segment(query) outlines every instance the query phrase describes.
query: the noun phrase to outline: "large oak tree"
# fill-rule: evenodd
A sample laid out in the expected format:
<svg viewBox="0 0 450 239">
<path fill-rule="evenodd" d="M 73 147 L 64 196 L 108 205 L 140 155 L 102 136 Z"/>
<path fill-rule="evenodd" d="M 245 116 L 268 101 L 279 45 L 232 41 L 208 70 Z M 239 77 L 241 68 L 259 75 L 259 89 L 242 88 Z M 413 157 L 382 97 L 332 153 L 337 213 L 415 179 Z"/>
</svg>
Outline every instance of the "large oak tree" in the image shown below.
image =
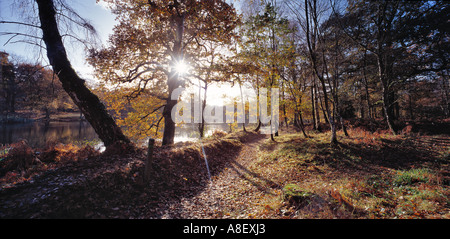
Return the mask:
<svg viewBox="0 0 450 239">
<path fill-rule="evenodd" d="M 113 0 L 107 1 L 110 5 L 119 22 L 109 40 L 110 46 L 104 49 L 91 51 L 90 62 L 96 69 L 98 77 L 114 84 L 126 84 L 130 88 L 135 88 L 130 98 L 137 97 L 142 94 L 149 94 L 155 98 L 165 102 L 161 108 L 164 121 L 163 145 L 170 145 L 174 143 L 175 129 L 175 124 L 171 117 L 171 111 L 178 101 L 171 98 L 172 92 L 176 89 L 185 85 L 185 81 L 177 70 L 177 64 L 191 65 L 189 75 L 201 75 L 202 73 L 196 74 L 201 68 L 194 67 L 202 60 L 202 54 L 208 51 L 208 43 L 215 42 L 223 44 L 232 42 L 234 30 L 239 22 L 239 18 L 233 6 L 222 0 L 181 0 L 165 1 L 161 0 L 137 1 Z M 155 108 L 149 108 L 148 113 L 154 112 Z"/>
</svg>

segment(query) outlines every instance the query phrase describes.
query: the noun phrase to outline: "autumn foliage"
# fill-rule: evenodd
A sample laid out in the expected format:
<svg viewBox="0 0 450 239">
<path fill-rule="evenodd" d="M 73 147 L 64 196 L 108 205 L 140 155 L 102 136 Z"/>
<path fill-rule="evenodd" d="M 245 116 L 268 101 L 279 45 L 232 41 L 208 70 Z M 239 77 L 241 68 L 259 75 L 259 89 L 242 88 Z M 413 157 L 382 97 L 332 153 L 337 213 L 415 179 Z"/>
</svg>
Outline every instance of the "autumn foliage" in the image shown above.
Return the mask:
<svg viewBox="0 0 450 239">
<path fill-rule="evenodd" d="M 99 155 L 99 152 L 90 146 L 84 146 L 82 147 L 71 144 L 63 145 L 65 144 L 51 143 L 44 148 L 40 149 L 35 149 L 30 147 L 24 139 L 7 147 L 8 152 L 0 162 L 0 174 L 2 187 L 31 179 L 31 177 L 51 169 L 54 169 L 71 162 L 75 162 L 88 159 L 95 156 Z"/>
<path fill-rule="evenodd" d="M 69 95 L 107 147 L 102 153 L 89 146 L 53 143 L 41 149 L 31 148 L 25 140 L 0 148 L 0 218 L 349 218 L 449 218 L 450 147 L 449 37 L 449 3 L 442 1 L 286 1 L 242 1 L 241 14 L 229 0 L 104 0 L 118 22 L 104 47 L 88 48 L 88 62 L 94 67 L 99 86 L 91 91 L 71 66 L 64 48 L 57 17 L 66 18 L 63 10 L 79 17 L 61 1 L 37 0 L 44 43 L 54 72 L 38 65 L 22 64 L 15 67 L 7 61 L 7 53 L 1 53 L 1 113 L 7 116 L 15 111 L 15 97 L 22 99 L 17 106 L 44 111 L 48 117 L 51 112 L 72 105 L 66 101 Z M 260 99 L 262 88 L 278 88 L 280 92 L 279 118 L 269 120 L 270 127 L 280 122 L 280 131 L 269 136 L 258 133 L 261 122 L 254 129 L 247 124 L 230 123 L 230 132 L 218 131 L 195 142 L 176 143 L 172 112 L 180 99 L 170 98 L 177 89 L 192 87 L 204 92 L 201 108 L 207 105 L 207 85 L 225 83 L 252 86 Z M 150 137 L 158 142 L 149 154 L 145 145 Z M 87 22 L 71 21 L 88 29 L 93 27 Z M 203 137 L 204 121 L 198 127 Z M 53 84 L 54 79 L 60 80 L 62 84 Z M 176 69 L 181 63 L 185 69 Z"/>
</svg>

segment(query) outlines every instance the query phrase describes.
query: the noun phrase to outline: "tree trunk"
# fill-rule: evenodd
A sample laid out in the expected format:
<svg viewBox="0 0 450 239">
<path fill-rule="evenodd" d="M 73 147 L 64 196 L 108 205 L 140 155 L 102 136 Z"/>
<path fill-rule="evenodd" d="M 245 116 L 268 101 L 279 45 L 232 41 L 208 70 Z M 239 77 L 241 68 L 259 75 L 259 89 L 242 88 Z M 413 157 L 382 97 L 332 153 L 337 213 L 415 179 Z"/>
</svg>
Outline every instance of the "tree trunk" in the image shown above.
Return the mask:
<svg viewBox="0 0 450 239">
<path fill-rule="evenodd" d="M 319 98 L 317 85 L 314 77 L 314 101 L 316 116 L 316 128 L 317 130 L 321 120 L 320 115 L 320 111 Z"/>
<path fill-rule="evenodd" d="M 284 81 L 283 83 L 282 81 L 282 103 L 283 103 L 282 107 L 283 111 L 284 123 L 286 127 L 287 129 L 288 127 L 288 122 L 286 110 L 285 93 Z"/>
<path fill-rule="evenodd" d="M 375 55 L 377 59 L 378 73 L 378 77 L 380 82 L 382 86 L 382 92 L 383 110 L 385 115 L 385 119 L 391 132 L 395 135 L 397 134 L 394 123 L 394 113 L 393 109 L 392 92 L 392 86 L 391 82 L 392 78 L 392 69 L 393 65 L 389 62 L 394 56 L 388 52 L 392 47 L 393 43 L 389 40 L 389 36 L 383 24 L 384 21 L 388 21 L 386 18 L 386 7 L 389 2 L 383 2 L 384 5 L 380 5 L 378 10 L 377 18 L 375 23 L 377 30 L 376 38 L 377 42 Z"/>
<path fill-rule="evenodd" d="M 317 116 L 319 124 L 320 122 L 320 110 L 322 113 L 323 117 L 326 124 L 329 124 L 329 120 L 327 114 L 327 113 L 323 104 L 322 96 L 318 95 L 318 103 Z M 319 86 L 317 86 L 316 93 L 320 92 L 319 91 Z"/>
<path fill-rule="evenodd" d="M 201 112 L 204 112 L 206 106 L 207 88 L 208 84 L 205 80 L 205 89 L 204 96 L 203 100 L 199 100 L 199 101 L 201 105 L 200 106 Z M 202 119 L 200 124 L 199 122 L 199 130 L 200 138 L 204 138 L 204 136 L 205 122 L 202 114 L 201 113 L 201 117 Z M 201 93 L 200 88 L 201 90 L 200 80 L 199 83 L 199 97 Z"/>
<path fill-rule="evenodd" d="M 147 158 L 145 162 L 144 175 L 143 174 L 144 182 L 144 183 L 148 183 L 150 180 L 151 176 L 150 174 L 152 170 L 153 156 L 154 147 L 155 141 L 154 139 L 150 138 L 148 144 L 148 149 Z"/>
<path fill-rule="evenodd" d="M 166 100 L 166 104 L 163 111 L 164 123 L 164 129 L 163 134 L 162 145 L 170 145 L 174 144 L 175 133 L 176 125 L 172 118 L 171 114 L 174 107 L 177 103 L 179 99 L 173 99 L 171 98 L 173 91 L 177 88 L 179 84 L 178 79 L 178 74 L 173 71 L 169 76 L 167 83 L 168 85 L 169 95 L 167 99 Z"/>
<path fill-rule="evenodd" d="M 395 135 L 397 134 L 394 123 L 394 116 L 391 114 L 393 113 L 392 106 L 389 100 L 389 96 L 384 92 L 385 90 L 383 89 L 383 110 L 386 121 L 391 132 Z"/>
<path fill-rule="evenodd" d="M 171 98 L 172 92 L 182 84 L 179 80 L 179 73 L 177 73 L 175 69 L 171 69 L 168 78 L 167 82 L 169 95 L 166 101 L 166 105 L 163 110 L 164 124 L 165 122 L 163 136 L 162 145 L 174 145 L 175 130 L 176 126 L 174 122 L 171 117 L 171 113 L 173 108 L 177 103 L 177 99 L 173 100 Z M 176 38 L 173 47 L 172 54 L 172 59 L 171 59 L 173 63 L 183 60 L 183 55 L 182 46 L 184 30 L 184 15 L 178 15 L 175 17 L 176 31 Z"/>
<path fill-rule="evenodd" d="M 261 125 L 261 121 L 258 117 L 258 125 L 257 126 L 254 130 L 254 132 L 259 132 Z"/>
<path fill-rule="evenodd" d="M 343 131 L 345 136 L 349 137 L 349 135 L 344 121 L 342 117 L 343 116 L 339 116 L 340 121 L 341 125 Z"/>
<path fill-rule="evenodd" d="M 367 105 L 368 109 L 368 113 L 369 119 L 372 119 L 374 117 L 373 114 L 373 108 L 370 101 L 369 87 L 367 77 L 366 68 L 366 64 L 367 50 L 364 51 L 364 56 L 363 61 L 364 59 L 363 68 L 363 79 L 365 88 L 366 100 Z"/>
<path fill-rule="evenodd" d="M 163 111 L 164 123 L 164 127 L 162 145 L 170 145 L 174 144 L 175 130 L 176 125 L 175 124 L 171 117 L 171 112 L 173 108 L 177 103 L 177 100 L 172 100 L 169 98 L 166 102 L 166 106 L 165 106 Z"/>
<path fill-rule="evenodd" d="M 315 96 L 314 91 L 315 83 L 313 84 L 311 84 L 311 102 L 312 114 L 313 126 L 313 130 L 317 130 L 316 111 L 315 113 Z"/>
<path fill-rule="evenodd" d="M 382 92 L 383 110 L 385 118 L 385 119 L 392 134 L 396 135 L 397 133 L 394 124 L 394 117 L 392 107 L 392 102 L 389 100 L 392 98 L 390 93 L 389 90 L 389 82 L 387 78 L 386 73 L 385 64 L 382 59 L 382 55 L 380 50 L 378 50 L 377 55 L 376 53 L 377 58 L 378 70 L 378 77 L 380 82 L 382 86 Z M 381 49 L 380 45 L 378 49 Z M 378 44 L 381 45 L 381 43 Z"/>
<path fill-rule="evenodd" d="M 301 128 L 303 134 L 305 138 L 308 138 L 308 136 L 305 131 L 305 128 L 303 120 L 302 113 L 300 110 L 297 115 L 299 116 L 299 124 Z"/>
<path fill-rule="evenodd" d="M 254 132 L 259 132 L 261 125 L 262 124 L 260 119 L 261 115 L 261 111 L 259 103 L 257 105 L 258 118 L 257 116 L 258 120 L 258 124 L 256 128 L 255 127 Z M 256 88 L 257 90 L 257 102 L 259 102 L 259 96 L 260 98 L 259 89 L 259 78 L 257 78 Z"/>
<path fill-rule="evenodd" d="M 38 5 L 40 22 L 43 34 L 43 39 L 46 45 L 47 51 L 47 55 L 54 72 L 58 73 L 58 77 L 61 82 L 64 89 L 69 95 L 73 101 L 82 112 L 95 131 L 103 142 L 105 146 L 109 146 L 118 141 L 130 142 L 128 138 L 123 134 L 121 129 L 107 111 L 100 99 L 87 88 L 84 80 L 79 77 L 72 67 L 67 57 L 66 51 L 64 47 L 55 16 L 56 14 L 53 0 L 36 0 Z"/>
<path fill-rule="evenodd" d="M 243 124 L 242 122 L 243 131 L 246 132 L 247 132 L 245 126 L 245 121 L 246 123 L 245 117 L 246 119 L 245 115 L 246 115 L 245 111 L 246 113 L 245 108 L 245 103 L 242 91 L 242 86 L 240 80 L 239 82 L 240 92 L 241 100 L 241 104 L 243 112 L 244 120 Z"/>
<path fill-rule="evenodd" d="M 326 115 L 329 121 L 332 133 L 331 140 L 332 145 L 337 143 L 336 131 L 336 127 L 334 118 L 328 104 L 329 103 L 325 82 L 324 76 L 319 73 L 317 65 L 317 59 L 315 49 L 312 48 L 311 43 L 310 36 L 309 21 L 308 0 L 305 0 L 305 6 L 306 28 L 306 34 L 307 42 L 310 58 L 312 65 L 313 69 L 321 84 L 324 95 L 324 100 Z M 316 1 L 314 0 L 312 9 L 314 17 L 317 17 L 316 10 Z M 317 19 L 313 19 L 316 24 L 315 27 L 317 27 Z M 326 66 L 326 61 L 322 63 Z"/>
</svg>

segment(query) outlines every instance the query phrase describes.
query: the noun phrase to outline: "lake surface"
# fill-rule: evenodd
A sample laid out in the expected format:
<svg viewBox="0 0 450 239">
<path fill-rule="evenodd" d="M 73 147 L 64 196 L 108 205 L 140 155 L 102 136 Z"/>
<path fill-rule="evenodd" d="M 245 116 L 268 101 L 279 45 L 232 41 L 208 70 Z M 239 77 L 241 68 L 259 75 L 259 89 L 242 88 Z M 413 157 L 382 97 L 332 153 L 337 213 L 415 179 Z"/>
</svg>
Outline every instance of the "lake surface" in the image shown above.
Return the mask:
<svg viewBox="0 0 450 239">
<path fill-rule="evenodd" d="M 59 142 L 64 144 L 71 143 L 80 143 L 83 141 L 91 141 L 95 140 L 99 142 L 97 134 L 87 121 L 76 121 L 74 122 L 51 122 L 47 123 L 43 122 L 39 122 L 20 124 L 6 124 L 0 125 L 0 144 L 9 144 L 25 139 L 31 147 L 45 147 L 48 143 L 55 142 Z"/>
<path fill-rule="evenodd" d="M 94 130 L 87 121 L 73 121 L 71 122 L 51 122 L 47 123 L 43 122 L 39 122 L 20 124 L 6 124 L 0 125 L 0 146 L 10 144 L 25 139 L 31 147 L 39 148 L 40 147 L 45 147 L 48 143 L 59 142 L 64 144 L 71 143 L 82 143 L 85 141 L 96 141 L 101 142 Z M 187 124 L 176 128 L 175 142 L 193 141 L 198 140 L 199 136 L 198 131 L 197 124 Z M 210 135 L 214 130 L 219 129 L 224 131 L 228 131 L 229 127 L 225 124 L 216 125 L 207 125 L 205 133 L 206 136 Z"/>
</svg>

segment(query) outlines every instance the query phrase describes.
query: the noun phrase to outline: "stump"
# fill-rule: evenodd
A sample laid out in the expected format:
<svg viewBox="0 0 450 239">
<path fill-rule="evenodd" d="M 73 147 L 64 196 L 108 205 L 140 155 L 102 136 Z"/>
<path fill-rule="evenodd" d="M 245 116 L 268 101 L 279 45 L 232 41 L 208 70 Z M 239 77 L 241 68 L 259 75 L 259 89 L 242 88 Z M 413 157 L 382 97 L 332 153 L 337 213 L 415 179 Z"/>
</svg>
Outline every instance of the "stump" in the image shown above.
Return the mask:
<svg viewBox="0 0 450 239">
<path fill-rule="evenodd" d="M 150 138 L 149 140 L 148 147 L 148 151 L 147 158 L 145 163 L 144 178 L 144 182 L 147 183 L 150 179 L 150 175 L 152 167 L 153 156 L 153 152 L 155 141 L 155 139 Z"/>
</svg>

